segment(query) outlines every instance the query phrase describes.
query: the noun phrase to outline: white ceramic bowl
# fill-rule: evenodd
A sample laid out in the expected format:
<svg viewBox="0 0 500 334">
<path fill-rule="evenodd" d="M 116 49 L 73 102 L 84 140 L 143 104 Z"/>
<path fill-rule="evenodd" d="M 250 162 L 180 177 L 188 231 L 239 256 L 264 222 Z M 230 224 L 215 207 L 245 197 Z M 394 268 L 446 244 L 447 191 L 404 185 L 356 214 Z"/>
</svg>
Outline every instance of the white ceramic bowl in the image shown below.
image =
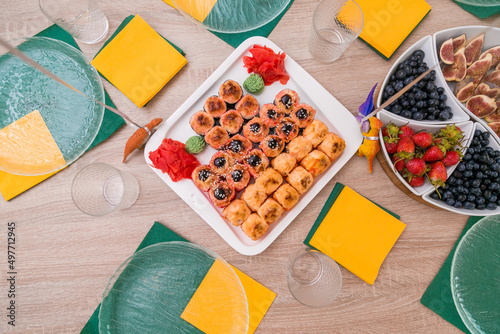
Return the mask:
<svg viewBox="0 0 500 334">
<path fill-rule="evenodd" d="M 430 196 L 433 191 L 433 189 L 423 195 L 422 198 L 429 203 L 433 205 L 449 211 L 464 215 L 473 216 L 489 216 L 496 215 L 500 214 L 500 205 L 494 210 L 490 210 L 486 209 L 482 210 L 474 209 L 474 210 L 462 208 L 458 209 L 452 206 L 447 205 L 444 201 L 432 199 Z M 476 129 L 480 129 L 482 131 L 488 131 L 486 126 L 478 122 L 473 122 L 473 129 L 471 134 L 471 138 L 472 137 Z M 495 150 L 500 150 L 500 146 L 498 142 L 493 135 L 490 138 L 490 142 L 488 146 L 493 148 Z"/>
<path fill-rule="evenodd" d="M 408 122 L 408 120 L 401 120 L 401 118 L 387 111 L 384 110 L 379 112 L 377 117 L 383 122 L 384 127 L 390 122 L 398 126 L 402 126 L 407 124 L 416 132 L 423 130 L 429 131 L 433 134 L 437 134 L 440 130 L 446 126 L 446 124 L 433 124 L 421 122 Z M 424 185 L 417 187 L 413 187 L 409 185 L 407 181 L 403 178 L 401 174 L 392 167 L 393 171 L 401 182 L 414 194 L 418 196 L 421 196 L 427 193 L 434 191 L 434 186 L 426 178 Z M 474 123 L 471 121 L 464 121 L 466 122 L 457 123 L 457 125 L 464 133 L 465 140 L 462 146 L 466 147 L 471 139 L 473 133 Z M 393 163 L 385 147 L 382 136 L 381 130 L 379 135 L 380 139 L 381 147 L 388 166 L 393 166 Z M 448 176 L 453 172 L 457 165 L 446 167 Z"/>
<path fill-rule="evenodd" d="M 445 88 L 445 93 L 448 97 L 445 103 L 452 108 L 453 116 L 451 119 L 444 121 L 434 120 L 436 121 L 420 121 L 426 124 L 450 124 L 464 122 L 470 119 L 469 115 L 461 108 L 446 89 L 447 84 L 442 75 L 437 75 L 440 71 L 435 55 L 435 50 L 433 41 L 431 36 L 429 34 L 414 44 L 400 56 L 390 69 L 382 84 L 377 100 L 377 108 L 382 104 L 382 94 L 392 74 L 395 73 L 399 64 L 411 56 L 413 52 L 420 49 L 425 52 L 424 60 L 430 68 L 435 66 L 436 75 L 436 79 L 434 82 L 436 86 Z M 397 119 L 407 122 L 409 121 L 414 122 L 414 120 L 390 113 Z"/>
<path fill-rule="evenodd" d="M 500 28 L 488 26 L 463 26 L 448 29 L 437 32 L 433 35 L 434 50 L 434 61 L 438 63 L 440 62 L 439 51 L 442 43 L 450 38 L 455 38 L 465 33 L 468 41 L 483 33 L 485 34 L 484 40 L 483 51 L 495 46 L 500 45 Z M 489 127 L 484 119 L 478 117 L 472 113 L 466 108 L 464 103 L 462 103 L 456 99 L 454 93 L 456 82 L 446 82 L 444 87 L 449 98 L 451 97 L 471 118 L 481 123 L 489 132 L 495 136 L 497 141 L 500 139 Z M 443 78 L 441 71 L 436 71 L 439 72 L 439 77 Z"/>
</svg>

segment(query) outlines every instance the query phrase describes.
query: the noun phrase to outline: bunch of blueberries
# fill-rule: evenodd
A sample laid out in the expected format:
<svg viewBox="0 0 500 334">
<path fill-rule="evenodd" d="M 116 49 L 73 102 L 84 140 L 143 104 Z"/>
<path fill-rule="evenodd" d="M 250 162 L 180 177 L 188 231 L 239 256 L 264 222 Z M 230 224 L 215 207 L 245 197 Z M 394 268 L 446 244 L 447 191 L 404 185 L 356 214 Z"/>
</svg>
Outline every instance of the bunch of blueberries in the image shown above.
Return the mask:
<svg viewBox="0 0 500 334">
<path fill-rule="evenodd" d="M 453 118 L 452 108 L 446 105 L 447 96 L 445 95 L 443 87 L 437 87 L 434 82 L 436 79 L 436 71 L 433 70 L 400 97 L 384 109 L 406 118 L 417 120 L 427 120 L 431 121 L 436 120 L 444 121 Z M 409 58 L 398 65 L 394 74 L 392 74 L 386 85 L 382 94 L 382 102 L 386 101 L 409 84 L 420 75 L 429 69 L 428 65 L 424 61 L 425 53 L 421 50 L 416 50 Z"/>
<path fill-rule="evenodd" d="M 483 209 L 495 210 L 500 204 L 500 151 L 494 149 L 488 146 L 490 138 L 490 133 L 477 129 L 469 147 L 465 153 L 461 161 L 443 186 L 431 194 L 431 198 L 438 200 L 442 200 L 448 205 L 457 208 L 474 209 L 485 210 Z M 437 191 L 441 193 L 441 198 L 440 197 Z"/>
</svg>

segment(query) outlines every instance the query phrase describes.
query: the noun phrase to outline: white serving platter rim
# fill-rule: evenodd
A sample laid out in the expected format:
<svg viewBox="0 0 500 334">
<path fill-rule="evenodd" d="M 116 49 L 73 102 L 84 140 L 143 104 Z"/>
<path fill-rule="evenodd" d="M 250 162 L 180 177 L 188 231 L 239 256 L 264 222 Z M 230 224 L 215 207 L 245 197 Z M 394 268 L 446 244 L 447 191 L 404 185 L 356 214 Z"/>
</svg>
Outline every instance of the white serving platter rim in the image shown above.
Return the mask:
<svg viewBox="0 0 500 334">
<path fill-rule="evenodd" d="M 146 162 L 157 175 L 225 240 L 230 246 L 243 255 L 256 255 L 265 250 L 283 231 L 347 162 L 356 152 L 363 139 L 355 117 L 334 97 L 297 63 L 287 55 L 285 59 L 285 67 L 290 76 L 290 82 L 286 85 L 275 83 L 265 88 L 264 92 L 274 96 L 283 88 L 290 88 L 298 91 L 301 101 L 310 104 L 317 109 L 316 118 L 325 122 L 331 131 L 337 132 L 346 142 L 347 146 L 343 153 L 320 177 L 316 178 L 310 189 L 302 195 L 296 206 L 291 210 L 287 212 L 276 222 L 270 225 L 269 229 L 258 241 L 253 241 L 244 234 L 239 227 L 235 227 L 225 221 L 220 215 L 221 210 L 214 207 L 205 193 L 201 192 L 191 180 L 184 180 L 174 183 L 168 176 L 152 166 L 149 157 L 149 152 L 156 150 L 163 139 L 167 137 L 184 142 L 188 138 L 196 134 L 191 129 L 188 122 L 191 112 L 202 109 L 204 96 L 216 95 L 219 85 L 229 78 L 237 81 L 241 84 L 248 75 L 241 60 L 244 55 L 251 55 L 248 51 L 254 44 L 265 45 L 277 52 L 284 51 L 267 38 L 257 36 L 249 38 L 240 45 L 184 103 L 165 121 L 160 126 L 147 143 L 144 152 Z M 186 131 L 182 131 L 181 138 L 170 137 L 171 133 L 177 131 L 176 125 L 181 119 L 188 117 L 182 125 Z M 206 163 L 215 150 L 208 148 L 197 157 L 202 164 Z M 237 77 L 226 77 L 226 72 L 233 72 L 238 73 Z M 257 94 L 256 98 L 262 103 L 272 103 L 271 98 L 261 102 Z"/>
</svg>

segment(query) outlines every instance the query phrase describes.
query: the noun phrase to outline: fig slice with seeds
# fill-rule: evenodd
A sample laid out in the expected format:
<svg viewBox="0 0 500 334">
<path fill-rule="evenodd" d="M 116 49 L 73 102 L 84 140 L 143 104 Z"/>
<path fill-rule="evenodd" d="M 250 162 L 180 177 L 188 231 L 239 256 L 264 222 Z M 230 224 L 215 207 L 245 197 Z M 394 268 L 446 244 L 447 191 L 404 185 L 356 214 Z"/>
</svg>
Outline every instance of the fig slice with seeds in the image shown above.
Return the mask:
<svg viewBox="0 0 500 334">
<path fill-rule="evenodd" d="M 475 91 L 475 95 L 485 95 L 491 98 L 495 99 L 500 93 L 500 88 L 496 87 L 490 87 L 489 83 L 482 82 L 477 86 Z"/>
<path fill-rule="evenodd" d="M 500 86 L 500 70 L 495 70 L 487 73 L 482 80 L 482 81 L 487 83 L 491 83 L 497 86 Z"/>
<path fill-rule="evenodd" d="M 453 38 L 453 47 L 454 53 L 466 45 L 466 35 L 464 34 L 460 35 L 460 36 Z"/>
<path fill-rule="evenodd" d="M 500 101 L 496 101 L 497 106 L 497 110 L 491 114 L 486 116 L 484 119 L 489 123 L 496 122 L 500 122 L 500 108 L 499 110 L 500 105 Z"/>
<path fill-rule="evenodd" d="M 467 109 L 479 118 L 483 118 L 494 112 L 497 108 L 495 100 L 485 95 L 475 95 L 468 100 L 466 104 Z"/>
<path fill-rule="evenodd" d="M 446 81 L 462 81 L 465 77 L 467 70 L 466 59 L 464 53 L 464 48 L 460 48 L 454 55 L 454 64 L 448 64 L 443 66 L 442 71 L 444 77 Z"/>
<path fill-rule="evenodd" d="M 450 64 L 450 65 L 454 63 L 454 53 L 453 38 L 450 38 L 441 44 L 440 50 L 439 53 L 440 59 L 446 64 Z"/>
<path fill-rule="evenodd" d="M 479 59 L 484 42 L 484 33 L 469 41 L 465 47 L 464 53 L 465 53 L 467 67 L 468 66 L 472 64 L 477 60 Z"/>
<path fill-rule="evenodd" d="M 500 136 L 500 122 L 491 122 L 493 123 L 488 123 L 488 125 L 496 134 Z"/>
<path fill-rule="evenodd" d="M 465 82 L 463 81 L 456 85 L 455 94 L 458 100 L 463 103 L 467 102 L 471 97 L 475 95 L 475 87 L 472 81 L 464 85 L 460 85 L 460 83 Z"/>
<path fill-rule="evenodd" d="M 479 85 L 479 84 L 483 79 L 483 78 L 490 67 L 492 57 L 491 54 L 487 54 L 483 59 L 478 60 L 473 63 L 468 67 L 466 72 L 467 76 L 472 77 L 475 86 Z"/>
<path fill-rule="evenodd" d="M 491 68 L 495 67 L 496 65 L 496 70 L 499 70 L 500 68 L 500 45 L 493 47 L 485 51 L 480 55 L 479 59 L 483 59 L 487 54 L 491 54 L 492 55 Z"/>
</svg>

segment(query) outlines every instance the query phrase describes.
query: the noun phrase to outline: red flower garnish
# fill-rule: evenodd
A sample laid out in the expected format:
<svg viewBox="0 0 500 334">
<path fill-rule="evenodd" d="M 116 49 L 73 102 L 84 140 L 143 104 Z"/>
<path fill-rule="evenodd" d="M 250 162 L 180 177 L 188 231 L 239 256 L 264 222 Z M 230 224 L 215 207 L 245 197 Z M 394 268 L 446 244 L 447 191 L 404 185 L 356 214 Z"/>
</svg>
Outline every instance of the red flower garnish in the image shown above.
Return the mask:
<svg viewBox="0 0 500 334">
<path fill-rule="evenodd" d="M 281 52 L 277 54 L 271 49 L 265 46 L 255 45 L 249 51 L 253 56 L 243 56 L 244 67 L 247 68 L 248 74 L 253 72 L 258 74 L 263 78 L 265 86 L 268 86 L 277 81 L 284 85 L 288 82 L 289 76 L 286 72 L 284 62 L 286 54 Z"/>
<path fill-rule="evenodd" d="M 172 181 L 176 182 L 185 178 L 190 179 L 193 171 L 200 164 L 194 155 L 188 153 L 185 149 L 185 144 L 166 137 L 162 142 L 158 149 L 149 153 L 149 157 L 152 162 L 152 166 L 168 174 Z"/>
</svg>

